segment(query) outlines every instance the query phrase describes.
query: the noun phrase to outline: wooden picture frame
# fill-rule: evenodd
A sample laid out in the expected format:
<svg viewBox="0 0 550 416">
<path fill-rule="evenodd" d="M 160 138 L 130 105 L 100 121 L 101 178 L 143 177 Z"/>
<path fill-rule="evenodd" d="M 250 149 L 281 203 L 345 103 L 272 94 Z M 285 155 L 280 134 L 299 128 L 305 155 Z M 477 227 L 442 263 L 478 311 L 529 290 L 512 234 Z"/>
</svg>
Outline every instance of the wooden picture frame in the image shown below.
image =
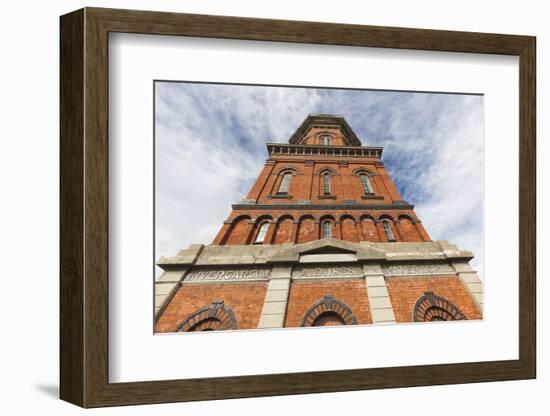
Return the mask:
<svg viewBox="0 0 550 416">
<path fill-rule="evenodd" d="M 61 152 L 60 341 L 60 395 L 62 399 L 83 407 L 92 407 L 312 393 L 536 378 L 536 250 L 535 55 L 535 37 L 524 36 L 276 20 L 92 8 L 86 8 L 62 16 L 60 21 L 61 109 Z M 108 36 L 110 32 L 320 44 L 490 54 L 514 55 L 519 57 L 519 116 L 520 124 L 519 157 L 520 163 L 519 210 L 519 359 L 515 360 L 348 370 L 124 383 L 109 383 L 108 372 L 108 54 Z"/>
</svg>

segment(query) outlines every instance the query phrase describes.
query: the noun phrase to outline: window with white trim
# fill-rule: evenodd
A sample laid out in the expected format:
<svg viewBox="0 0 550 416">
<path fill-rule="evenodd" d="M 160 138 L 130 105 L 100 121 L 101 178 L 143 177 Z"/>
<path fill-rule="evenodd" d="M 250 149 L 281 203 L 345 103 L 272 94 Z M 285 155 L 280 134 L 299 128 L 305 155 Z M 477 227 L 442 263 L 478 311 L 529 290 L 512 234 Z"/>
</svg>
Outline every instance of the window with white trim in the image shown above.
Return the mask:
<svg viewBox="0 0 550 416">
<path fill-rule="evenodd" d="M 365 194 L 374 194 L 373 189 L 368 176 L 366 173 L 361 173 L 359 176 L 363 190 Z"/>
<path fill-rule="evenodd" d="M 330 174 L 327 172 L 326 172 L 322 175 L 323 183 L 323 194 L 326 195 L 330 195 L 331 191 Z"/>
<path fill-rule="evenodd" d="M 260 227 L 257 235 L 255 241 L 255 243 L 263 243 L 265 239 L 269 225 L 269 223 L 267 222 L 263 222 Z"/>
<path fill-rule="evenodd" d="M 382 222 L 384 231 L 386 235 L 388 241 L 395 241 L 395 239 L 389 220 L 388 222 L 387 220 Z"/>
<path fill-rule="evenodd" d="M 281 180 L 277 194 L 288 194 L 289 191 L 292 178 L 292 174 L 288 172 L 284 173 L 281 179 Z"/>
<path fill-rule="evenodd" d="M 332 226 L 331 222 L 327 221 L 322 224 L 322 237 L 323 239 L 327 239 L 332 237 Z"/>
</svg>

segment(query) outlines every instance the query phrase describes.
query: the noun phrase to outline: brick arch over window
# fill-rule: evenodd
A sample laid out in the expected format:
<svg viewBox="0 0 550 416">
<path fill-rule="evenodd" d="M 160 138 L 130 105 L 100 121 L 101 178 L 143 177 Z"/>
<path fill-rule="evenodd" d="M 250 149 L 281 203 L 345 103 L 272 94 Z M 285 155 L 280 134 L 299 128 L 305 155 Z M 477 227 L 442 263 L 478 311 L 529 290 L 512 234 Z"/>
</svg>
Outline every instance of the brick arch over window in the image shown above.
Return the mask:
<svg viewBox="0 0 550 416">
<path fill-rule="evenodd" d="M 351 175 L 356 176 L 363 174 L 365 174 L 371 177 L 376 175 L 377 174 L 368 169 L 363 167 L 359 167 L 359 168 L 354 169 L 351 174 Z"/>
<path fill-rule="evenodd" d="M 315 136 L 315 144 L 324 145 L 330 145 L 334 144 L 335 134 L 331 132 L 325 131 L 318 133 Z M 324 143 L 322 139 L 326 137 L 330 138 L 329 139 L 329 143 Z"/>
<path fill-rule="evenodd" d="M 336 236 L 335 218 L 330 215 L 326 215 L 320 218 L 320 229 L 319 234 L 320 232 L 319 238 L 323 239 L 324 238 L 335 238 Z"/>
<path fill-rule="evenodd" d="M 425 292 L 417 301 L 413 309 L 413 321 L 416 322 L 441 321 L 462 320 L 467 320 L 467 317 L 463 314 L 459 308 L 445 298 L 436 295 L 432 292 Z"/>
<path fill-rule="evenodd" d="M 346 304 L 330 295 L 327 294 L 321 299 L 312 305 L 305 314 L 300 323 L 300 327 L 318 326 L 327 318 L 335 318 L 334 321 L 338 321 L 343 325 L 352 325 L 357 324 L 357 320 L 351 309 Z"/>
<path fill-rule="evenodd" d="M 251 237 L 251 243 L 260 243 L 266 241 L 267 243 L 267 236 L 269 228 L 272 227 L 273 219 L 271 215 L 262 215 L 255 219 L 253 231 Z M 263 237 L 260 239 L 259 241 L 259 237 Z"/>
<path fill-rule="evenodd" d="M 274 174 L 278 175 L 282 175 L 286 173 L 289 173 L 293 175 L 299 174 L 300 172 L 297 168 L 293 167 L 282 167 Z"/>
<path fill-rule="evenodd" d="M 176 330 L 178 332 L 189 332 L 215 330 L 234 330 L 238 329 L 236 316 L 232 309 L 221 301 L 216 301 L 211 304 L 203 307 L 190 314 L 186 319 L 179 324 Z"/>
</svg>

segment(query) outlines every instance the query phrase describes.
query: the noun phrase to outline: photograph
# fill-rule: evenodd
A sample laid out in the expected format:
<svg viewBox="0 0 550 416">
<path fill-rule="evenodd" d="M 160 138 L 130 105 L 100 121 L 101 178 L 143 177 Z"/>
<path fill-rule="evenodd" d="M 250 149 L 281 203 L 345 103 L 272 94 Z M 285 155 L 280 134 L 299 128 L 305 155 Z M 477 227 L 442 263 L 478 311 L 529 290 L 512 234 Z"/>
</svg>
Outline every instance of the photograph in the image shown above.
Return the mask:
<svg viewBox="0 0 550 416">
<path fill-rule="evenodd" d="M 19 296 L 7 296 L 26 321 L 39 309 L 52 324 L 36 327 L 51 338 L 37 365 L 22 366 L 13 358 L 22 345 L 36 344 L 18 319 L 22 341 L 4 355 L 15 363 L 10 374 L 35 383 L 35 394 L 56 398 L 55 407 L 36 400 L 27 387 L 13 397 L 13 408 L 30 402 L 35 408 L 109 408 L 143 413 L 143 405 L 194 413 L 342 413 L 342 408 L 388 412 L 388 405 L 408 413 L 425 412 L 427 402 L 461 416 L 474 404 L 487 414 L 539 408 L 548 383 L 540 383 L 540 47 L 549 26 L 527 6 L 501 11 L 495 21 L 494 7 L 456 7 L 455 13 L 374 5 L 361 16 L 361 7 L 312 7 L 293 2 L 287 9 L 146 6 L 124 9 L 67 5 L 64 10 L 39 14 L 44 23 L 34 25 L 53 36 L 22 35 L 35 54 L 20 54 L 28 62 L 45 54 L 59 57 L 46 80 L 32 84 L 60 105 L 41 105 L 37 123 L 23 110 L 21 122 L 6 123 L 21 150 L 7 152 L 12 179 L 20 169 L 41 172 L 30 176 L 26 186 L 14 185 L 26 199 L 16 201 L 16 212 L 43 207 L 46 200 L 29 189 L 59 196 L 50 204 L 57 221 L 26 214 L 23 223 L 7 215 L 15 237 L 9 243 L 19 253 L 9 257 L 15 278 L 28 261 L 28 237 L 20 225 L 36 224 L 37 236 L 54 235 L 40 228 L 58 224 L 59 246 L 37 243 L 35 264 L 57 266 L 56 284 L 39 273 L 33 308 L 20 308 Z M 12 82 L 16 99 L 6 101 L 21 109 L 29 109 L 19 82 Z M 39 167 L 50 160 L 55 187 L 42 183 L 47 171 Z M 43 130 L 59 137 L 48 156 Z M 30 127 L 32 141 L 16 139 Z"/>
<path fill-rule="evenodd" d="M 310 86 L 260 85 L 154 80 L 154 254 L 151 277 L 154 282 L 154 333 L 164 333 L 418 323 L 441 321 L 474 321 L 483 319 L 483 212 L 484 94 L 475 93 L 350 89 Z"/>
</svg>

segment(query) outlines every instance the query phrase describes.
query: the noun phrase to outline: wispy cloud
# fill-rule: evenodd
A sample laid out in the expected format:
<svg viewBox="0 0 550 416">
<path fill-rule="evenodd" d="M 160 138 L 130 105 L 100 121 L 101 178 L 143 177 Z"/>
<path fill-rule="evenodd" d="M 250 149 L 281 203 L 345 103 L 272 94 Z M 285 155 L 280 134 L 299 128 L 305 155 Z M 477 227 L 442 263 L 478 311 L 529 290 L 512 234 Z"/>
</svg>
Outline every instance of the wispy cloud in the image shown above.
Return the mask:
<svg viewBox="0 0 550 416">
<path fill-rule="evenodd" d="M 448 240 L 476 254 L 473 264 L 482 274 L 483 254 L 482 237 L 483 97 L 467 95 L 250 86 L 158 82 L 156 86 L 156 256 L 170 256 L 193 243 L 210 243 L 230 211 L 230 205 L 244 197 L 260 171 L 267 156 L 265 142 L 285 142 L 309 113 L 328 113 L 343 115 L 364 144 L 384 147 L 383 159 L 403 198 L 416 205 L 415 209 L 432 238 Z"/>
</svg>

